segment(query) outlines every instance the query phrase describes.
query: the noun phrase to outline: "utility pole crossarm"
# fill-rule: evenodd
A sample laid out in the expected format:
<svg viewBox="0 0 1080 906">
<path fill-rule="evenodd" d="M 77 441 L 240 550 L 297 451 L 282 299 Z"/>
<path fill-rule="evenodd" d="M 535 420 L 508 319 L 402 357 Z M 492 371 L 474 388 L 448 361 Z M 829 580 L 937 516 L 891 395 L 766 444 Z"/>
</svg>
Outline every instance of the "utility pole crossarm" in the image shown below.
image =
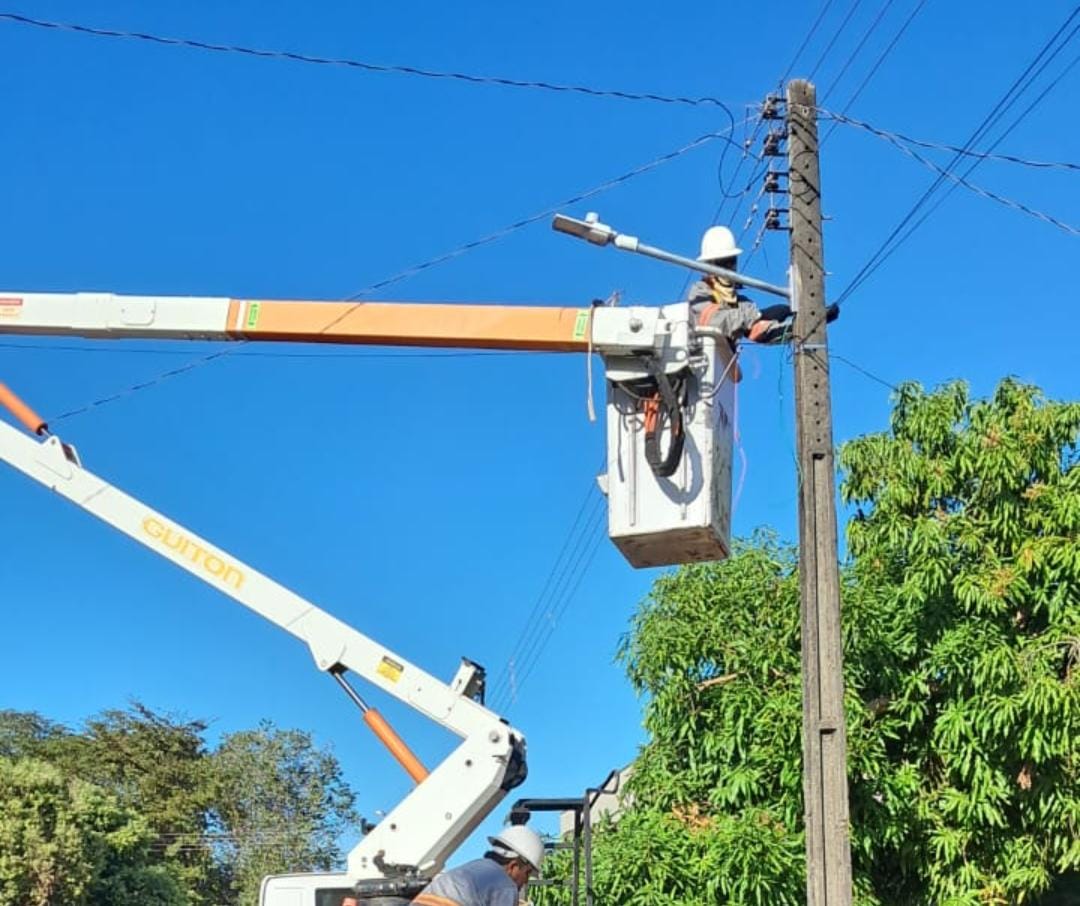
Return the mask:
<svg viewBox="0 0 1080 906">
<path fill-rule="evenodd" d="M 792 273 L 796 313 L 793 334 L 797 450 L 799 469 L 800 594 L 802 631 L 804 788 L 807 859 L 807 906 L 849 906 L 852 897 L 849 828 L 846 730 L 843 706 L 842 649 L 834 455 L 827 345 L 819 162 L 815 90 L 810 82 L 795 80 L 788 84 L 787 101 Z"/>
</svg>

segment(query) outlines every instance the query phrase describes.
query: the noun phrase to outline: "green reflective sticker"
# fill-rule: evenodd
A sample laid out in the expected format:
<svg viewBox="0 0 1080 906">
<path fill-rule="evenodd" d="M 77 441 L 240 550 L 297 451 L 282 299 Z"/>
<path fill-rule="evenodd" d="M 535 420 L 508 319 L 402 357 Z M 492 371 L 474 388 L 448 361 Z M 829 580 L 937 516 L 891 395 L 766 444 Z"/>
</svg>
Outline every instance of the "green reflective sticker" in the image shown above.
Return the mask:
<svg viewBox="0 0 1080 906">
<path fill-rule="evenodd" d="M 247 322 L 246 326 L 249 328 L 255 328 L 258 320 L 260 304 L 256 302 L 249 304 L 247 318 Z"/>
<path fill-rule="evenodd" d="M 573 339 L 578 340 L 585 339 L 588 327 L 590 313 L 590 309 L 585 309 L 578 312 L 576 318 L 573 331 Z"/>
</svg>

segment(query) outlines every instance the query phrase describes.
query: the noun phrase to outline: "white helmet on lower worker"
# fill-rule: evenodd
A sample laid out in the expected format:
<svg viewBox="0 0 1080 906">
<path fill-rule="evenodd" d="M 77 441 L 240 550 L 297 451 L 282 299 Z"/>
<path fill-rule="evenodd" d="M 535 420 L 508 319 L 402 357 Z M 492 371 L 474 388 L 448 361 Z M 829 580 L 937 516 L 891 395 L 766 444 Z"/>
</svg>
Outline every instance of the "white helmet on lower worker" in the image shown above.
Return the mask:
<svg viewBox="0 0 1080 906">
<path fill-rule="evenodd" d="M 711 226 L 702 236 L 700 254 L 698 260 L 708 262 L 733 258 L 741 254 L 742 250 L 737 247 L 735 238 L 731 230 L 724 226 Z"/>
<path fill-rule="evenodd" d="M 531 829 L 523 825 L 513 825 L 506 828 L 496 835 L 488 838 L 493 847 L 495 852 L 501 855 L 520 858 L 527 862 L 539 873 L 543 862 L 545 851 L 543 842 L 538 834 Z"/>
</svg>

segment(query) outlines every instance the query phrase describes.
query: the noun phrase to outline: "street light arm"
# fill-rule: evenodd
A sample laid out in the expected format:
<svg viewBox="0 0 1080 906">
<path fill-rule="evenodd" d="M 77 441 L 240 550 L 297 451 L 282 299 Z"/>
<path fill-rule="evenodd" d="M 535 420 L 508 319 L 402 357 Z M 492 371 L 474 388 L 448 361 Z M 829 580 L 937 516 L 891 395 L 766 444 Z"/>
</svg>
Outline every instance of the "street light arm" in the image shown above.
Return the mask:
<svg viewBox="0 0 1080 906">
<path fill-rule="evenodd" d="M 552 224 L 554 230 L 583 239 L 597 245 L 613 244 L 618 249 L 637 253 L 703 273 L 720 277 L 737 284 L 786 298 L 791 298 L 790 288 L 776 285 L 698 260 L 685 257 L 640 242 L 639 237 L 619 233 L 609 226 L 600 222 L 597 214 L 590 212 L 583 221 L 560 214 L 555 215 Z"/>
</svg>

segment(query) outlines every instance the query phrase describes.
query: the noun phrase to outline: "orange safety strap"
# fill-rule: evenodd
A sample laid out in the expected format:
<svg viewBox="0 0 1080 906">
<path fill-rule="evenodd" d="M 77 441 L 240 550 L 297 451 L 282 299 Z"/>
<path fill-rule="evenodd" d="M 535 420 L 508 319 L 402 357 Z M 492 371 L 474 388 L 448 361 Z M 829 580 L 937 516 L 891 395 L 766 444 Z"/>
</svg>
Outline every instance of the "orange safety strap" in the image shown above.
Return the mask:
<svg viewBox="0 0 1080 906">
<path fill-rule="evenodd" d="M 711 318 L 721 307 L 718 303 L 712 302 L 705 305 L 703 308 L 698 321 L 699 326 L 706 326 Z"/>
<path fill-rule="evenodd" d="M 455 900 L 428 893 L 421 893 L 412 900 L 412 904 L 421 904 L 421 906 L 461 906 Z"/>
</svg>

